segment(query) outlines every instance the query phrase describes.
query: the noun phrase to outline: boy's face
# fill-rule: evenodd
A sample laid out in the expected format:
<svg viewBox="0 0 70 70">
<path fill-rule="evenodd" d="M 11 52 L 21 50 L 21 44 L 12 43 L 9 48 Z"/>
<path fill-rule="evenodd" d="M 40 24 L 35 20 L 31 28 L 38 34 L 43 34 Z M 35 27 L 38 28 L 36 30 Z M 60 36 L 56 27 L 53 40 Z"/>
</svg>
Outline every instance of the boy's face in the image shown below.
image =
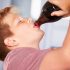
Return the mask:
<svg viewBox="0 0 70 70">
<path fill-rule="evenodd" d="M 13 36 L 15 39 L 16 37 L 19 43 L 22 43 L 27 42 L 25 43 L 39 42 L 40 41 L 44 33 L 42 30 L 41 31 L 39 27 L 34 25 L 33 21 L 30 19 L 24 19 L 18 15 L 13 13 L 9 13 L 5 18 L 4 22 L 5 20 L 5 24 L 6 22 L 10 27 L 11 32 L 12 31 L 14 35 Z"/>
</svg>

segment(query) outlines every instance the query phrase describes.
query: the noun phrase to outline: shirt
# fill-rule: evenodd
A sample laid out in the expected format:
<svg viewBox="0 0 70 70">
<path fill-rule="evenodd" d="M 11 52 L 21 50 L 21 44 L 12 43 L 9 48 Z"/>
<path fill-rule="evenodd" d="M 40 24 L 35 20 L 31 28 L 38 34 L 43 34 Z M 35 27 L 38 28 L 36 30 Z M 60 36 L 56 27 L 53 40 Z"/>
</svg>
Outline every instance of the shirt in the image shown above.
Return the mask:
<svg viewBox="0 0 70 70">
<path fill-rule="evenodd" d="M 44 57 L 47 53 L 49 50 L 44 49 L 46 50 L 42 50 L 31 48 L 18 48 L 14 50 L 9 53 L 5 59 L 4 64 L 4 70 L 39 70 L 40 65 Z"/>
</svg>

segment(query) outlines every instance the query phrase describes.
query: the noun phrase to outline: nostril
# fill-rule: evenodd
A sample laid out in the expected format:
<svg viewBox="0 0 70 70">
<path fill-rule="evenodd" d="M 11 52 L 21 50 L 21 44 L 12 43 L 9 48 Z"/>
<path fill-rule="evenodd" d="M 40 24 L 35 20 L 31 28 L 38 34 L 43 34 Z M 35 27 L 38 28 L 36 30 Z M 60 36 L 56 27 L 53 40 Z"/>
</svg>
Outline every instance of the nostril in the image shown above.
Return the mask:
<svg viewBox="0 0 70 70">
<path fill-rule="evenodd" d="M 30 19 L 29 17 L 28 22 L 29 23 L 33 24 L 34 23 L 31 17 Z"/>
</svg>

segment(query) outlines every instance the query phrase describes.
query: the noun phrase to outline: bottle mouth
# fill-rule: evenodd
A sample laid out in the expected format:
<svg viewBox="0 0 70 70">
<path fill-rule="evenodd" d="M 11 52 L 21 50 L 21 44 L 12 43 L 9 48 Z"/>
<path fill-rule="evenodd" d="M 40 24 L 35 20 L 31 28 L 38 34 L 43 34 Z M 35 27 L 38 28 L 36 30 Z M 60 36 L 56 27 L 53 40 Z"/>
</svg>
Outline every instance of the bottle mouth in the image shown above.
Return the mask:
<svg viewBox="0 0 70 70">
<path fill-rule="evenodd" d="M 40 27 L 39 23 L 35 22 L 34 25 L 38 27 Z"/>
</svg>

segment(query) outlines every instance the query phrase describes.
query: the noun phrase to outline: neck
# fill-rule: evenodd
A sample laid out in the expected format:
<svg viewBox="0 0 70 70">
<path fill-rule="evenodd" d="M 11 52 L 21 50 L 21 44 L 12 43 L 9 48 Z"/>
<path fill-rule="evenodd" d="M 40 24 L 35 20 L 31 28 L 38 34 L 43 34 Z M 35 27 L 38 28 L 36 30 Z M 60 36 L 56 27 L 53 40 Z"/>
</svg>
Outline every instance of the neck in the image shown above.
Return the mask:
<svg viewBox="0 0 70 70">
<path fill-rule="evenodd" d="M 30 43 L 26 42 L 24 43 L 22 43 L 17 46 L 20 47 L 27 47 L 34 48 L 38 49 L 39 47 L 39 43 L 37 42 L 30 42 L 32 43 L 28 42 Z"/>
<path fill-rule="evenodd" d="M 8 49 L 12 50 L 20 47 L 24 47 L 25 49 L 25 47 L 32 48 L 39 49 L 39 44 L 23 44 L 16 46 L 8 47 Z"/>
</svg>

